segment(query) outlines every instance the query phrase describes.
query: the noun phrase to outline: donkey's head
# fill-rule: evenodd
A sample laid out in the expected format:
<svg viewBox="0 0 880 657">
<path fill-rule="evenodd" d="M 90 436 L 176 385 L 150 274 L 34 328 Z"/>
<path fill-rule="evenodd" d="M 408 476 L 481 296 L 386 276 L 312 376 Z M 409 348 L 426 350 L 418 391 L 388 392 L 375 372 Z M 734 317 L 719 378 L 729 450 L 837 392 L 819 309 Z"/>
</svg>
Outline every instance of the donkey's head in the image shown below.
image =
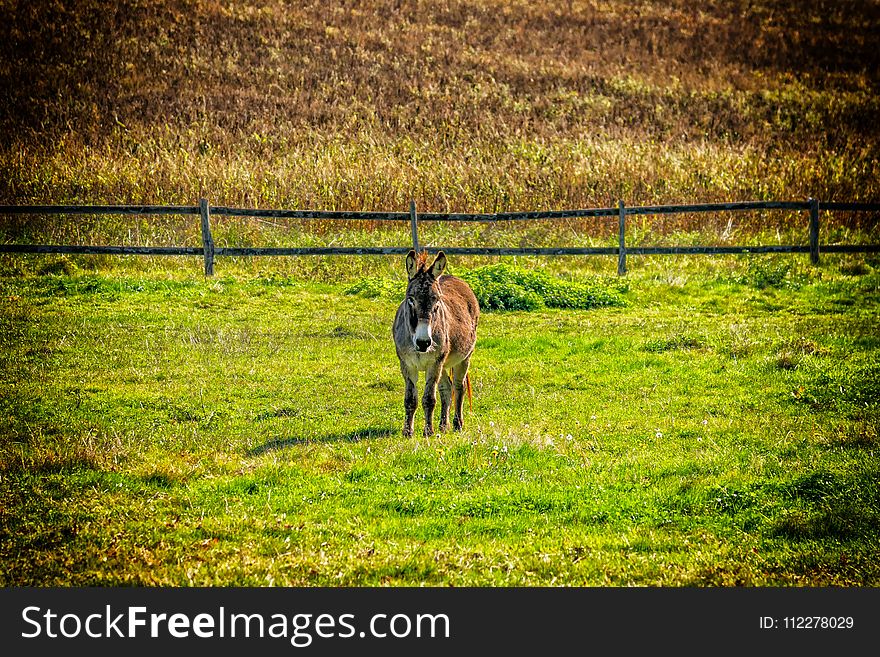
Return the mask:
<svg viewBox="0 0 880 657">
<path fill-rule="evenodd" d="M 437 282 L 446 266 L 446 258 L 443 252 L 439 252 L 431 264 L 427 265 L 427 252 L 417 253 L 411 249 L 406 259 L 406 266 L 409 280 L 405 303 L 414 346 L 418 352 L 428 352 L 433 346 L 434 325 L 438 318 L 442 299 L 441 289 Z"/>
</svg>

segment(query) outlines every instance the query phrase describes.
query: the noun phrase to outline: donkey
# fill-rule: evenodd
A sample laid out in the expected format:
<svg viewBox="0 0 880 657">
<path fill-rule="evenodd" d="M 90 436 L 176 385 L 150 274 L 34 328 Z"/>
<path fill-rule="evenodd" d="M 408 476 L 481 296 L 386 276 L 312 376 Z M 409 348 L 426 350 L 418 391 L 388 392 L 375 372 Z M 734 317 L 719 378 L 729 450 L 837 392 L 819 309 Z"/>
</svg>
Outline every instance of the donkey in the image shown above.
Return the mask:
<svg viewBox="0 0 880 657">
<path fill-rule="evenodd" d="M 440 431 L 448 431 L 450 410 L 454 391 L 455 413 L 452 427 L 457 431 L 463 428 L 462 410 L 465 385 L 470 395 L 469 365 L 476 343 L 476 330 L 480 311 L 478 302 L 471 288 L 462 280 L 450 275 L 442 275 L 448 261 L 443 252 L 438 252 L 432 263 L 427 265 L 427 253 L 411 251 L 406 258 L 408 285 L 405 298 L 396 312 L 392 332 L 405 384 L 405 420 L 403 428 L 403 436 L 412 437 L 414 429 L 414 415 L 418 405 L 417 390 L 419 371 L 425 371 L 425 385 L 422 401 L 425 418 L 424 435 L 429 436 L 434 433 L 433 415 L 438 387 L 441 401 Z"/>
</svg>

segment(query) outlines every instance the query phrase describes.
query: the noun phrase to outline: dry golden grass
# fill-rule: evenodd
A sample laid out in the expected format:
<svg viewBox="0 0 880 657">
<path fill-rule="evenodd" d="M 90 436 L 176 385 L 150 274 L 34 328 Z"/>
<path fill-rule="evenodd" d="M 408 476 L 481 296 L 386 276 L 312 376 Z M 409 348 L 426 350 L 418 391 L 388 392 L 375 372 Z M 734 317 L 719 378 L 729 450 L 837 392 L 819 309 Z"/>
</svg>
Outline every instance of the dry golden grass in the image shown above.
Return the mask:
<svg viewBox="0 0 880 657">
<path fill-rule="evenodd" d="M 23 3 L 3 0 L 0 9 L 0 202 L 193 203 L 202 194 L 216 204 L 329 209 L 403 209 L 412 197 L 423 211 L 478 211 L 600 206 L 615 204 L 767 199 L 877 200 L 880 196 L 878 75 L 880 55 L 871 36 L 880 29 L 880 6 L 872 2 L 695 1 L 647 2 L 373 1 L 326 3 L 180 1 Z"/>
</svg>

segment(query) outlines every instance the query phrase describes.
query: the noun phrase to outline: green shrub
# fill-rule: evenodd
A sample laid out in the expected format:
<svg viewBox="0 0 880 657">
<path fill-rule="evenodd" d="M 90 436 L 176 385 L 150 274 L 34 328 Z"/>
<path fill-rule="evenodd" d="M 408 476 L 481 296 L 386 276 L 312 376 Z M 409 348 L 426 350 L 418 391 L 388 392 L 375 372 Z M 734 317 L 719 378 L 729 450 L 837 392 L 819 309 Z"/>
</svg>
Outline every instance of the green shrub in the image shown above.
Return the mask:
<svg viewBox="0 0 880 657">
<path fill-rule="evenodd" d="M 378 276 L 370 276 L 362 279 L 351 285 L 345 289 L 345 294 L 358 295 L 369 298 L 385 297 L 389 298 L 402 300 L 406 289 L 399 282 Z"/>
<path fill-rule="evenodd" d="M 462 274 L 461 278 L 469 283 L 484 310 L 535 310 L 543 307 L 577 309 L 587 309 L 603 306 L 621 306 L 626 304 L 622 294 L 626 290 L 625 283 L 599 278 L 576 281 L 565 281 L 542 271 L 520 269 L 506 263 L 499 263 L 478 268 Z"/>
<path fill-rule="evenodd" d="M 613 279 L 594 278 L 578 281 L 566 281 L 542 271 L 520 269 L 505 263 L 501 263 L 473 269 L 460 275 L 472 288 L 483 310 L 530 311 L 546 308 L 588 309 L 603 306 L 625 306 L 623 295 L 627 288 L 624 282 Z M 402 301 L 405 289 L 400 282 L 378 276 L 364 278 L 345 288 L 344 293 L 371 298 L 386 298 Z"/>
<path fill-rule="evenodd" d="M 486 281 L 477 280 L 469 282 L 483 310 L 518 310 L 531 311 L 545 307 L 545 303 L 539 294 L 514 283 L 501 283 L 493 281 Z"/>
</svg>

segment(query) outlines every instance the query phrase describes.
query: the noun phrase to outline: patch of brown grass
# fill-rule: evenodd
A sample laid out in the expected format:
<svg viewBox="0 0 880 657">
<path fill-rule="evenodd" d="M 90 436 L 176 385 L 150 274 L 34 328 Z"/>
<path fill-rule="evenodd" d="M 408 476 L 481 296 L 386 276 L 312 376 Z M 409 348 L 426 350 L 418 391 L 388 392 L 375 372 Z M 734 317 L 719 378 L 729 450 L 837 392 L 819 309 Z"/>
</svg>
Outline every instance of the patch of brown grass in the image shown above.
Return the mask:
<svg viewBox="0 0 880 657">
<path fill-rule="evenodd" d="M 823 200 L 875 200 L 880 197 L 878 72 L 880 55 L 871 37 L 880 28 L 880 7 L 872 3 L 774 0 L 658 3 L 611 0 L 567 3 L 446 0 L 282 3 L 194 0 L 61 2 L 0 4 L 0 199 L 5 203 L 50 202 L 192 203 L 202 194 L 216 204 L 358 210 L 403 208 L 414 197 L 423 211 L 479 211 L 613 205 L 619 197 L 630 203 L 650 203 L 819 197 Z"/>
</svg>

